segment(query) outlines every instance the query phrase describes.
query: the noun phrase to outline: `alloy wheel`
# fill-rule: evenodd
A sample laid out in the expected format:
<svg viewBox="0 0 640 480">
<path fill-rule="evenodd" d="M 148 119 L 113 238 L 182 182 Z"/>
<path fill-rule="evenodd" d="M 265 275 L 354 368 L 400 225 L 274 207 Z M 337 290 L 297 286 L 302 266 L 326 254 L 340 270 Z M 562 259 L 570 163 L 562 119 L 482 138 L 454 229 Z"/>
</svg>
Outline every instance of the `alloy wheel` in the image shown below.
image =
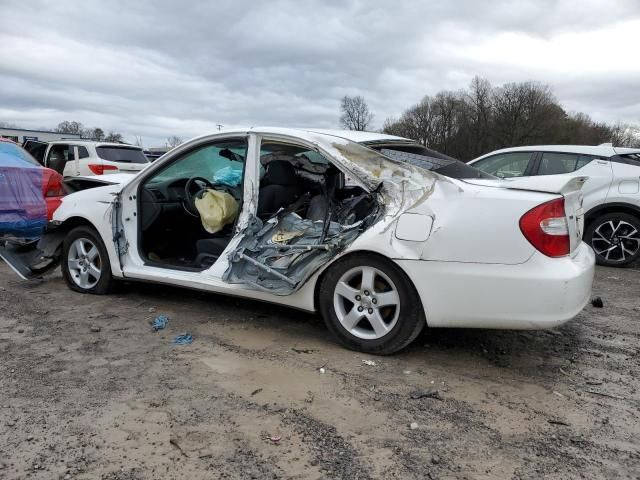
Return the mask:
<svg viewBox="0 0 640 480">
<path fill-rule="evenodd" d="M 640 233 L 636 227 L 626 221 L 620 220 L 609 220 L 599 225 L 594 231 L 591 242 L 595 253 L 599 256 L 610 262 L 623 262 L 637 254 L 640 249 Z"/>
<path fill-rule="evenodd" d="M 90 289 L 94 287 L 100 279 L 102 271 L 102 261 L 97 246 L 90 240 L 86 238 L 77 238 L 70 246 L 67 258 L 67 264 L 70 275 L 75 284 L 83 289 Z"/>
<path fill-rule="evenodd" d="M 366 266 L 360 266 L 349 270 L 342 275 L 336 284 L 334 291 L 334 307 L 338 320 L 344 329 L 356 337 L 369 340 L 381 338 L 392 330 L 398 320 L 400 311 L 400 297 L 396 286 L 386 274 L 377 268 Z"/>
</svg>

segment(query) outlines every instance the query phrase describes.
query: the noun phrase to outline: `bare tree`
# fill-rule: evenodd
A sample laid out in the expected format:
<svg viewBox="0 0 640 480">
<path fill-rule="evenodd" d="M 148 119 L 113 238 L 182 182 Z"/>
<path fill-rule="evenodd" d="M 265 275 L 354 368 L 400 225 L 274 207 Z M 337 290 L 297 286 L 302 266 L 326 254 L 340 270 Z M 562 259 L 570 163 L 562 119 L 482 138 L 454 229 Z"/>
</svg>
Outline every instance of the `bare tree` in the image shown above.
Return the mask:
<svg viewBox="0 0 640 480">
<path fill-rule="evenodd" d="M 341 101 L 340 111 L 341 110 L 340 122 L 343 127 L 350 130 L 364 131 L 369 127 L 373 119 L 373 115 L 370 111 L 364 97 L 360 96 L 348 97 L 350 96 L 344 96 Z"/>
<path fill-rule="evenodd" d="M 97 127 L 95 129 L 94 127 L 92 134 L 92 138 L 99 141 L 103 140 L 105 138 L 105 134 L 103 130 L 101 128 Z"/>
<path fill-rule="evenodd" d="M 81 135 L 85 132 L 82 123 L 74 121 L 64 121 L 59 123 L 55 131 L 59 133 L 73 134 L 77 134 Z"/>
<path fill-rule="evenodd" d="M 619 122 L 611 127 L 611 133 L 610 140 L 613 145 L 617 147 L 623 147 L 640 148 L 640 125 L 632 125 Z"/>
<path fill-rule="evenodd" d="M 430 97 L 426 96 L 418 103 L 406 110 L 397 121 L 393 119 L 387 119 L 383 126 L 383 133 L 401 136 L 414 139 L 425 146 L 431 146 L 435 139 L 435 114 Z"/>
<path fill-rule="evenodd" d="M 110 131 L 108 135 L 105 137 L 104 141 L 108 142 L 119 143 L 123 141 L 123 136 L 119 133 L 115 133 L 117 132 Z"/>
<path fill-rule="evenodd" d="M 181 137 L 173 135 L 173 136 L 168 137 L 166 143 L 168 147 L 173 148 L 183 143 L 183 139 Z"/>
</svg>

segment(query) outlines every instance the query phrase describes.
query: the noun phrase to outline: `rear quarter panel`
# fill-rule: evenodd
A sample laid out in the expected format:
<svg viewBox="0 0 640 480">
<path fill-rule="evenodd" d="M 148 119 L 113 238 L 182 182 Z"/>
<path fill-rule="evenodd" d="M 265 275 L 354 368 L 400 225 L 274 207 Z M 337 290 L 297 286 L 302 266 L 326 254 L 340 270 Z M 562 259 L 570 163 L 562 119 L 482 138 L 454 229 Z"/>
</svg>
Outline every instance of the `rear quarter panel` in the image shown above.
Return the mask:
<svg viewBox="0 0 640 480">
<path fill-rule="evenodd" d="M 431 211 L 434 219 L 431 235 L 425 244 L 421 259 L 426 260 L 479 263 L 516 264 L 527 262 L 535 250 L 520 231 L 519 220 L 526 211 L 557 196 L 552 194 L 473 185 L 462 182 L 456 182 L 458 188 L 439 192 L 424 202 L 421 211 Z"/>
</svg>

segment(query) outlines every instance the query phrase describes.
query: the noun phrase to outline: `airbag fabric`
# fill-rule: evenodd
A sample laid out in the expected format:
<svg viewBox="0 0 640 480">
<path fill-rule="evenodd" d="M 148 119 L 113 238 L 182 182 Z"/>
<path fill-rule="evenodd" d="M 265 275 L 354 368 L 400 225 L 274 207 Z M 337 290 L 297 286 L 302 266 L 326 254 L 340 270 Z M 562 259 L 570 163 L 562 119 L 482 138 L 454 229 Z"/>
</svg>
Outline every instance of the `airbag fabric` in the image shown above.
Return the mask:
<svg viewBox="0 0 640 480">
<path fill-rule="evenodd" d="M 222 230 L 226 225 L 234 222 L 237 216 L 239 208 L 236 200 L 229 193 L 208 189 L 203 193 L 201 197 L 195 200 L 195 205 L 199 213 L 204 229 L 208 232 L 213 234 Z"/>
</svg>

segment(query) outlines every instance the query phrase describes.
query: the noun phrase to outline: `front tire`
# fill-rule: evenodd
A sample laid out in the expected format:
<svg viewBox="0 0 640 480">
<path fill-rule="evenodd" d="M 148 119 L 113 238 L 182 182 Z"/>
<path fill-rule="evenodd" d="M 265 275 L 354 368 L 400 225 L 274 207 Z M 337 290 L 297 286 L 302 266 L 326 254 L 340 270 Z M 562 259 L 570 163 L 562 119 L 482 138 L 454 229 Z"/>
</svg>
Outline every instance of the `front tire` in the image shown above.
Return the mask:
<svg viewBox="0 0 640 480">
<path fill-rule="evenodd" d="M 619 267 L 628 265 L 640 259 L 640 219 L 631 214 L 621 213 L 610 213 L 602 215 L 591 222 L 584 235 L 585 240 L 593 249 L 596 255 L 596 261 L 599 265 Z"/>
<path fill-rule="evenodd" d="M 106 249 L 99 235 L 95 230 L 86 226 L 79 226 L 71 231 L 64 240 L 63 245 L 61 268 L 64 279 L 71 289 L 80 293 L 99 294 L 108 294 L 113 288 L 114 282 Z"/>
<path fill-rule="evenodd" d="M 373 254 L 354 254 L 334 264 L 324 275 L 319 288 L 319 296 L 320 310 L 327 327 L 343 345 L 350 349 L 373 354 L 386 355 L 394 353 L 404 348 L 416 338 L 426 324 L 424 313 L 419 297 L 412 283 L 403 271 L 392 262 Z"/>
</svg>

